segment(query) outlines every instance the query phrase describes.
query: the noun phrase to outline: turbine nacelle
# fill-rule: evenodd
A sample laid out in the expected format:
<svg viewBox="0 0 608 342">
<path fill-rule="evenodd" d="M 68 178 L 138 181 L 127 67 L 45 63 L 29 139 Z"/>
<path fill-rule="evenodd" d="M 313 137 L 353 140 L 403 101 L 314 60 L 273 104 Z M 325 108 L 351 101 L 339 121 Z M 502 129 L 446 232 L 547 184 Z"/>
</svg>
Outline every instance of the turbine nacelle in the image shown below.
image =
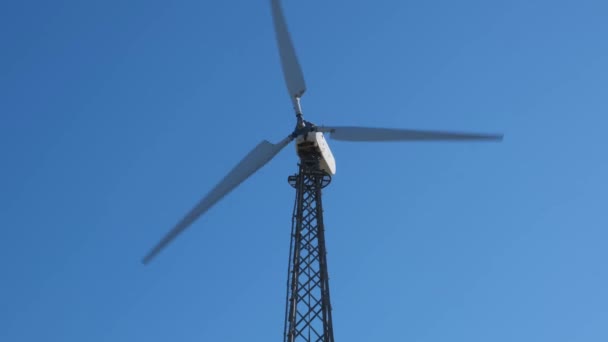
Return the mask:
<svg viewBox="0 0 608 342">
<path fill-rule="evenodd" d="M 295 139 L 295 143 L 296 151 L 302 163 L 318 162 L 318 167 L 329 174 L 334 175 L 336 171 L 336 165 L 334 157 L 325 138 L 323 133 L 317 130 L 317 126 L 310 122 L 302 119 L 302 115 L 298 115 L 298 123 L 295 130 L 292 134 L 291 137 Z"/>
<path fill-rule="evenodd" d="M 318 160 L 319 168 L 331 175 L 334 175 L 336 171 L 336 166 L 335 159 L 322 132 L 312 131 L 296 137 L 296 150 L 301 162 L 305 163 L 314 160 L 314 161 Z"/>
</svg>

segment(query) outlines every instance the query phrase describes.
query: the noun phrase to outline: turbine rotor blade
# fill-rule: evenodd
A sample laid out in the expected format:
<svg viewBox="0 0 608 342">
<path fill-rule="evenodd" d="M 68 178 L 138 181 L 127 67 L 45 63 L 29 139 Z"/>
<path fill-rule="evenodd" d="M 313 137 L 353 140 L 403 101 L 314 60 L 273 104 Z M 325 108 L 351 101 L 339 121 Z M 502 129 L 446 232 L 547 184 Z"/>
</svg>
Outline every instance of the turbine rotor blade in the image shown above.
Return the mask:
<svg viewBox="0 0 608 342">
<path fill-rule="evenodd" d="M 272 15 L 282 68 L 286 84 L 290 97 L 294 104 L 294 108 L 299 109 L 298 100 L 306 91 L 306 87 L 301 67 L 298 61 L 297 57 L 286 23 L 281 6 L 280 0 L 271 0 Z"/>
<path fill-rule="evenodd" d="M 182 218 L 142 260 L 144 264 L 148 263 L 162 250 L 183 231 L 187 228 L 199 217 L 231 191 L 266 164 L 283 148 L 294 139 L 290 136 L 275 145 L 267 141 L 262 141 L 239 162 L 203 199 Z"/>
<path fill-rule="evenodd" d="M 504 138 L 502 134 L 484 134 L 456 132 L 433 131 L 400 129 L 378 128 L 361 127 L 337 126 L 328 127 L 322 126 L 317 128 L 317 131 L 330 133 L 331 139 L 346 141 L 365 141 L 369 142 L 382 141 L 500 141 Z"/>
</svg>

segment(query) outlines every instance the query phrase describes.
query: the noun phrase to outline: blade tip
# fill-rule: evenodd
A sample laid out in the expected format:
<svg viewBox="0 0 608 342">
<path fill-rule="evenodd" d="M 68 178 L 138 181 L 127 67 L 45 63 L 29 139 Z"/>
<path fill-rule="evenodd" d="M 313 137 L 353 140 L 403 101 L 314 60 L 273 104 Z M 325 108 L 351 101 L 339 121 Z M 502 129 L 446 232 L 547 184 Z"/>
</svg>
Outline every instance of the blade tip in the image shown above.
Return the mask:
<svg viewBox="0 0 608 342">
<path fill-rule="evenodd" d="M 147 266 L 152 260 L 155 257 L 156 253 L 150 253 L 143 258 L 142 257 L 141 263 L 145 266 Z"/>
</svg>

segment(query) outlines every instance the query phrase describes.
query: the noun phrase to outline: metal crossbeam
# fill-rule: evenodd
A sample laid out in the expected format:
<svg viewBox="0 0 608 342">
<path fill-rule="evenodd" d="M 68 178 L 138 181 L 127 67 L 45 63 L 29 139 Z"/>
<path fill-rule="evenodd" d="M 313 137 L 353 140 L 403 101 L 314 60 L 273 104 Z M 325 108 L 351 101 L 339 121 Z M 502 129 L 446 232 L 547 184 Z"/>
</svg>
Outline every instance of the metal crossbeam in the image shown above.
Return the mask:
<svg viewBox="0 0 608 342">
<path fill-rule="evenodd" d="M 329 291 L 321 195 L 321 189 L 329 184 L 330 178 L 328 174 L 319 169 L 318 157 L 312 155 L 310 160 L 301 162 L 299 173 L 289 178 L 290 183 L 296 190 L 296 198 L 292 223 L 291 242 L 288 272 L 288 282 L 285 325 L 284 330 L 285 342 L 334 342 Z"/>
</svg>

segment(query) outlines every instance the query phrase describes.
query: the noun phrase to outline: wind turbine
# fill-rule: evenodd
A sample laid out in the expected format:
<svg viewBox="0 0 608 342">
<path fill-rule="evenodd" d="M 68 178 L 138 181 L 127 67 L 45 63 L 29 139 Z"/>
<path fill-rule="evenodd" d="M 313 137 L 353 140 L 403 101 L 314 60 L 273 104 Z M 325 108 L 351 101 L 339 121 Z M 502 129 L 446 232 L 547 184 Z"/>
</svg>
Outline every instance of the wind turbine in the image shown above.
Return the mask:
<svg viewBox="0 0 608 342">
<path fill-rule="evenodd" d="M 292 222 L 284 335 L 284 340 L 289 342 L 302 341 L 334 342 L 323 220 L 322 189 L 328 185 L 336 171 L 335 159 L 325 139 L 325 133 L 335 140 L 358 142 L 399 141 L 501 141 L 503 135 L 431 131 L 404 129 L 343 126 L 317 126 L 303 118 L 301 99 L 306 90 L 304 78 L 285 20 L 279 0 L 270 0 L 273 21 L 283 74 L 296 119 L 295 129 L 278 143 L 262 141 L 252 150 L 197 204 L 175 225 L 143 259 L 144 264 L 148 263 L 183 231 L 221 199 L 271 160 L 286 146 L 294 140 L 299 161 L 299 172 L 287 179 L 296 190 L 296 197 Z"/>
</svg>

